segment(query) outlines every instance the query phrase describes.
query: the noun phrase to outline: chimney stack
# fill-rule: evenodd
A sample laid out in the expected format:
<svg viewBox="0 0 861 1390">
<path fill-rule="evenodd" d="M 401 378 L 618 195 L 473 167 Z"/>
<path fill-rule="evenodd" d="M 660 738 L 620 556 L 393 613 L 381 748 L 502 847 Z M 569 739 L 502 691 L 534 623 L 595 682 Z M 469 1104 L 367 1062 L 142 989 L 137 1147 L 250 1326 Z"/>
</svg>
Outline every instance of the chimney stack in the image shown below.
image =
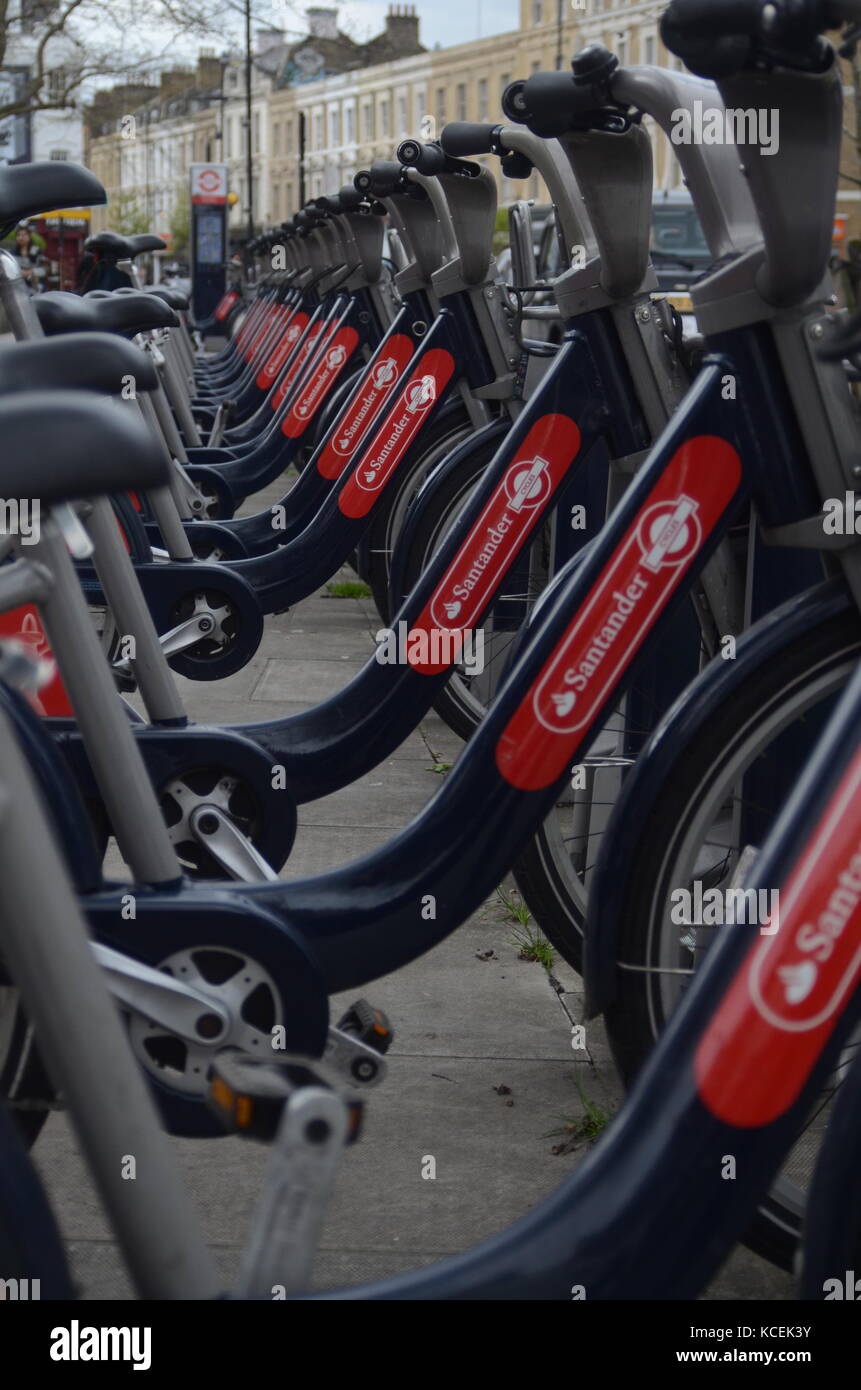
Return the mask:
<svg viewBox="0 0 861 1390">
<path fill-rule="evenodd" d="M 306 11 L 311 37 L 337 39 L 338 35 L 338 8 L 311 7 Z"/>
<path fill-rule="evenodd" d="M 193 86 L 196 75 L 189 69 L 177 67 L 167 71 L 162 72 L 160 79 L 160 96 L 162 101 L 170 100 Z"/>
<path fill-rule="evenodd" d="M 419 38 L 419 20 L 414 4 L 391 4 L 386 17 L 386 33 L 393 47 L 406 53 L 413 53 L 420 47 Z"/>
</svg>

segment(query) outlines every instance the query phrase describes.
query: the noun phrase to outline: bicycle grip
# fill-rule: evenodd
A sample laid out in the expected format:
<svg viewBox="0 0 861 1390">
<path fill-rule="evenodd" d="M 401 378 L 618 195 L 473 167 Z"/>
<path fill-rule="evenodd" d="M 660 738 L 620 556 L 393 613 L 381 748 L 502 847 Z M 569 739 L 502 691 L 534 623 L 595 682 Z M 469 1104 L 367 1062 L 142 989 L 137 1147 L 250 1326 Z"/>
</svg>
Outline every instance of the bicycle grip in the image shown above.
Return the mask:
<svg viewBox="0 0 861 1390">
<path fill-rule="evenodd" d="M 587 84 L 577 85 L 571 71 L 546 71 L 536 73 L 526 80 L 523 90 L 524 115 L 520 118 L 537 134 L 546 137 L 552 134 L 561 134 L 569 129 L 571 118 L 577 114 L 595 110 L 606 104 L 596 94 L 592 86 Z"/>
<path fill-rule="evenodd" d="M 448 159 L 437 143 L 424 143 L 415 139 L 407 139 L 398 146 L 396 153 L 398 159 L 404 166 L 415 169 L 422 174 L 430 177 L 446 171 Z"/>
<path fill-rule="evenodd" d="M 369 170 L 361 170 L 355 175 L 354 186 L 361 193 L 368 193 L 383 194 L 395 191 L 402 185 L 402 167 L 399 163 L 392 161 L 375 160 Z"/>
<path fill-rule="evenodd" d="M 342 211 L 353 211 L 358 209 L 362 204 L 363 200 L 362 196 L 353 185 L 347 184 L 339 189 L 337 195 L 340 205 Z"/>
<path fill-rule="evenodd" d="M 447 124 L 441 132 L 439 144 L 446 155 L 452 157 L 469 157 L 477 154 L 490 153 L 497 153 L 496 134 L 499 128 L 498 124 L 463 122 L 453 122 Z"/>
</svg>

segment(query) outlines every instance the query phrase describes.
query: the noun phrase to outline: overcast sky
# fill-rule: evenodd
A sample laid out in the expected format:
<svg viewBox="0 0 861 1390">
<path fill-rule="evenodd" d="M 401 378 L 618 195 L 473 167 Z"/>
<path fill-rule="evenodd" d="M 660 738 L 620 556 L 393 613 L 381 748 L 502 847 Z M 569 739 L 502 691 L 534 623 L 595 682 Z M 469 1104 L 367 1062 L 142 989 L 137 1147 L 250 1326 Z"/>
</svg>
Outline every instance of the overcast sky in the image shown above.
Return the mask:
<svg viewBox="0 0 861 1390">
<path fill-rule="evenodd" d="M 515 29 L 519 18 L 519 0 L 414 0 L 420 20 L 420 39 L 428 49 L 437 43 L 448 46 Z M 382 31 L 388 6 L 387 0 L 351 0 L 338 6 L 340 25 L 359 38 L 370 37 Z M 283 13 L 290 28 L 301 27 L 295 15 L 309 7 L 300 0 L 291 8 L 277 0 L 270 0 L 270 10 L 274 20 Z M 266 0 L 257 0 L 258 9 L 265 10 Z"/>
<path fill-rule="evenodd" d="M 203 0 L 203 5 L 212 20 L 211 32 L 205 36 L 191 33 L 178 34 L 174 28 L 154 22 L 155 8 L 143 11 L 139 24 L 129 26 L 128 5 L 80 11 L 75 27 L 85 40 L 91 35 L 95 51 L 119 51 L 130 66 L 139 62 L 142 71 L 152 75 L 177 63 L 193 63 L 201 50 L 220 53 L 231 47 L 240 51 L 244 46 L 244 0 Z M 420 20 L 420 41 L 429 49 L 438 44 L 444 47 L 516 29 L 519 19 L 519 0 L 414 0 Z M 308 33 L 306 12 L 313 0 L 252 0 L 253 28 L 258 29 L 268 25 L 286 30 L 288 41 L 295 41 Z M 352 0 L 337 6 L 323 2 L 324 8 L 337 8 L 339 27 L 360 42 L 382 33 L 390 0 Z M 109 87 L 117 80 L 114 66 L 92 85 Z"/>
</svg>

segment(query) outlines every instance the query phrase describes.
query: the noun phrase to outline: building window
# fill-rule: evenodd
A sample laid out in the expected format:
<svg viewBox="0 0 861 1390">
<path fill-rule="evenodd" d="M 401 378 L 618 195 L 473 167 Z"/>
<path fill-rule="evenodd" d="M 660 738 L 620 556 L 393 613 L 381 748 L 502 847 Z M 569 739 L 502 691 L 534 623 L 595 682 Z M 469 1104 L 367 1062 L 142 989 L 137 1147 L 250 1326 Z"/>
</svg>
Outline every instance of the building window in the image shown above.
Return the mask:
<svg viewBox="0 0 861 1390">
<path fill-rule="evenodd" d="M 363 138 L 367 141 L 372 141 L 375 139 L 374 116 L 374 109 L 373 104 L 369 102 L 363 107 Z"/>
<path fill-rule="evenodd" d="M 540 25 L 543 20 L 543 9 L 542 0 L 533 0 L 532 12 L 533 16 L 533 23 L 536 25 Z"/>
<path fill-rule="evenodd" d="M 380 132 L 381 138 L 389 137 L 390 133 L 389 101 L 384 99 L 380 103 Z"/>
<path fill-rule="evenodd" d="M 253 152 L 258 153 L 261 147 L 260 143 L 261 129 L 260 113 L 258 112 L 253 114 L 253 125 L 252 129 L 253 137 Z"/>
<path fill-rule="evenodd" d="M 336 109 L 329 112 L 329 144 L 330 148 L 338 147 L 341 143 L 340 136 L 340 112 Z"/>
<path fill-rule="evenodd" d="M 281 187 L 276 182 L 273 186 L 273 216 L 276 220 L 280 220 L 281 216 Z"/>
<path fill-rule="evenodd" d="M 345 143 L 349 145 L 355 143 L 355 108 L 351 105 L 346 108 L 345 113 L 346 130 L 345 133 Z"/>
<path fill-rule="evenodd" d="M 284 154 L 290 154 L 293 148 L 293 119 L 289 118 L 285 125 L 285 143 Z"/>
<path fill-rule="evenodd" d="M 47 75 L 47 95 L 51 102 L 64 101 L 67 82 L 67 75 L 65 69 L 60 66 L 51 70 Z"/>
<path fill-rule="evenodd" d="M 273 125 L 273 156 L 280 156 L 281 152 L 281 123 L 276 121 Z"/>
<path fill-rule="evenodd" d="M 414 97 L 414 127 L 415 131 L 420 132 L 422 128 L 422 123 L 428 113 L 426 108 L 427 96 L 426 90 L 423 86 L 416 89 Z"/>
<path fill-rule="evenodd" d="M 657 39 L 655 35 L 647 35 L 643 41 L 643 61 L 645 65 L 653 66 L 657 64 L 658 59 L 657 50 Z"/>
<path fill-rule="evenodd" d="M 398 104 L 397 108 L 398 114 L 397 120 L 398 126 L 398 134 L 400 138 L 405 138 L 409 133 L 408 128 L 407 105 L 407 99 L 405 95 L 398 96 Z"/>
<path fill-rule="evenodd" d="M 482 122 L 487 120 L 489 114 L 488 85 L 487 79 L 480 79 L 478 83 L 478 120 Z"/>
<path fill-rule="evenodd" d="M 511 84 L 512 78 L 511 73 L 503 73 L 500 78 L 499 95 L 501 100 L 507 87 Z"/>
<path fill-rule="evenodd" d="M 455 116 L 457 121 L 467 121 L 467 93 L 466 84 L 461 83 L 457 85 L 456 91 Z"/>
<path fill-rule="evenodd" d="M 313 149 L 322 149 L 324 144 L 324 136 L 323 117 L 322 113 L 317 113 L 314 118 L 314 136 Z"/>
<path fill-rule="evenodd" d="M 624 66 L 628 63 L 629 57 L 629 37 L 627 32 L 617 34 L 616 40 L 615 53 L 618 58 L 620 66 Z"/>
<path fill-rule="evenodd" d="M 445 122 L 447 118 L 446 91 L 445 88 L 438 88 L 436 92 L 436 118 L 438 126 L 442 126 Z"/>
</svg>

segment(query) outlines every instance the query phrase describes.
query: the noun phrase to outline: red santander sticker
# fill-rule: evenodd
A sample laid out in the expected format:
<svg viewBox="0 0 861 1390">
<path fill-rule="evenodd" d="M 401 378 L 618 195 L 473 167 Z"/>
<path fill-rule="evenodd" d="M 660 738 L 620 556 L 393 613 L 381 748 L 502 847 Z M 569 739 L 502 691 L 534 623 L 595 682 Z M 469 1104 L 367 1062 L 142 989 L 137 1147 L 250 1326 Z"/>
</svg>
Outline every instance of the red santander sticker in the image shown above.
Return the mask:
<svg viewBox="0 0 861 1390">
<path fill-rule="evenodd" d="M 492 596 L 496 586 L 540 518 L 580 449 L 581 435 L 577 426 L 568 416 L 552 414 L 534 423 L 416 623 L 411 631 L 463 633 L 471 628 Z M 434 649 L 434 644 L 419 643 L 408 646 L 408 662 L 423 674 L 437 674 L 446 669 L 448 663 L 421 659 Z"/>
<path fill-rule="evenodd" d="M 352 474 L 340 492 L 337 505 L 343 514 L 352 518 L 359 518 L 370 512 L 375 502 L 412 442 L 424 425 L 441 393 L 454 373 L 455 363 L 450 353 L 443 349 L 430 349 L 420 360 L 376 434 L 362 454 Z"/>
<path fill-rule="evenodd" d="M 220 301 L 215 313 L 216 320 L 221 321 L 226 317 L 240 296 L 235 292 L 229 292 Z"/>
<path fill-rule="evenodd" d="M 328 346 L 298 398 L 288 413 L 282 425 L 282 433 L 296 439 L 302 435 L 349 361 L 359 341 L 359 336 L 355 329 L 349 327 L 340 330 Z"/>
<path fill-rule="evenodd" d="M 308 314 L 299 311 L 289 322 L 284 330 L 277 347 L 270 355 L 256 378 L 256 384 L 260 390 L 267 390 L 272 386 L 308 323 Z"/>
<path fill-rule="evenodd" d="M 52 671 L 49 679 L 35 695 L 27 695 L 28 701 L 38 714 L 53 717 L 73 716 L 73 711 L 36 608 L 31 605 L 27 605 L 0 615 L 0 637 L 16 642 L 25 648 L 32 659 L 49 663 Z"/>
<path fill-rule="evenodd" d="M 339 478 L 359 445 L 367 434 L 401 377 L 414 352 L 413 342 L 407 335 L 397 334 L 386 340 L 383 349 L 367 370 L 317 461 L 317 469 L 323 477 L 331 479 Z"/>
<path fill-rule="evenodd" d="M 786 1112 L 800 1094 L 840 1016 L 841 1006 L 861 981 L 861 833 L 858 810 L 861 800 L 861 751 L 854 758 L 785 887 L 780 892 L 777 931 L 755 937 L 745 961 L 711 1021 L 697 1049 L 694 1065 L 697 1088 L 704 1104 L 718 1119 L 742 1129 L 766 1125 Z"/>
<path fill-rule="evenodd" d="M 337 325 L 319 322 L 310 329 L 306 340 L 302 345 L 293 363 L 285 374 L 273 395 L 271 403 L 273 409 L 277 410 L 312 359 L 324 348 L 334 335 Z"/>
<path fill-rule="evenodd" d="M 289 312 L 280 306 L 266 311 L 253 333 L 250 343 L 243 345 L 246 358 L 250 363 L 263 346 L 277 322 L 285 320 Z"/>
<path fill-rule="evenodd" d="M 699 436 L 686 442 L 672 458 L 563 637 L 501 735 L 496 752 L 497 769 L 507 782 L 524 791 L 544 789 L 559 779 L 597 715 L 680 584 L 689 565 L 735 495 L 742 475 L 740 456 L 730 444 L 715 436 Z"/>
</svg>

